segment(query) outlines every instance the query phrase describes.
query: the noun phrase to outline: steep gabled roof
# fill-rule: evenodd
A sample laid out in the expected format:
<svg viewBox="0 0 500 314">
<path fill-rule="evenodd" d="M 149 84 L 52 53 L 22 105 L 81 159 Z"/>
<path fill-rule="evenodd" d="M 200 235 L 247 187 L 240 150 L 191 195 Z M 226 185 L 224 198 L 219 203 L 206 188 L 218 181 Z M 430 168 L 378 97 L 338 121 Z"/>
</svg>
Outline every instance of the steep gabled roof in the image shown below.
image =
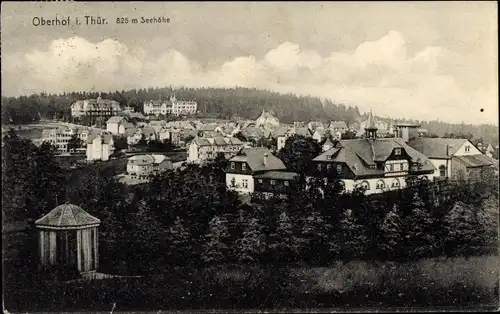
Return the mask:
<svg viewBox="0 0 500 314">
<path fill-rule="evenodd" d="M 127 120 L 123 117 L 119 116 L 113 116 L 109 118 L 106 122 L 107 123 L 119 123 L 123 121 L 123 120 Z"/>
<path fill-rule="evenodd" d="M 313 159 L 315 161 L 337 162 L 346 163 L 356 176 L 373 175 L 383 175 L 384 170 L 371 167 L 376 166 L 376 162 L 384 162 L 391 154 L 394 148 L 401 148 L 405 151 L 413 162 L 420 162 L 422 166 L 421 172 L 432 171 L 436 169 L 426 156 L 420 153 L 406 144 L 402 139 L 393 138 L 387 139 L 378 139 L 374 141 L 366 139 L 341 140 L 339 145 L 330 149 Z"/>
<path fill-rule="evenodd" d="M 414 138 L 409 141 L 408 145 L 423 154 L 431 158 L 449 158 L 457 152 L 464 144 L 468 139 L 438 138 Z M 448 146 L 448 155 L 447 152 L 447 144 Z"/>
<path fill-rule="evenodd" d="M 250 148 L 244 148 L 235 156 L 228 161 L 246 161 L 248 165 L 253 172 L 257 172 L 275 170 L 286 170 L 286 168 L 282 161 L 276 157 L 266 148 Z M 264 164 L 264 158 L 267 153 L 266 164 Z"/>
</svg>

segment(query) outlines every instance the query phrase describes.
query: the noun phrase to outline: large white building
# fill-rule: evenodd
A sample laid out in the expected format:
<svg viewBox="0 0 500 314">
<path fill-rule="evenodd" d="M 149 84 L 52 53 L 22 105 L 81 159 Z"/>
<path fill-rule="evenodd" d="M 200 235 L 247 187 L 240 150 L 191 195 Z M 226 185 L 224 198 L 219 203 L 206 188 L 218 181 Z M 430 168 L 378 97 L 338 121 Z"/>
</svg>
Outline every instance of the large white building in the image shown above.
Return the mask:
<svg viewBox="0 0 500 314">
<path fill-rule="evenodd" d="M 436 169 L 428 157 L 408 145 L 403 138 L 377 138 L 377 128 L 370 113 L 365 129 L 365 138 L 338 141 L 334 146 L 313 159 L 310 176 L 320 178 L 327 182 L 331 180 L 340 180 L 345 191 L 350 191 L 361 186 L 367 194 L 381 193 L 385 191 L 403 188 L 406 186 L 406 178 L 415 177 L 431 180 Z"/>
<path fill-rule="evenodd" d="M 193 163 L 202 163 L 209 160 L 215 159 L 220 152 L 227 158 L 228 158 L 235 154 L 244 147 L 244 143 L 237 138 L 233 137 L 202 137 L 198 136 L 193 139 L 189 145 L 189 152 L 187 161 Z"/>
<path fill-rule="evenodd" d="M 79 100 L 71 105 L 71 115 L 76 118 L 80 118 L 84 116 L 110 118 L 108 117 L 119 115 L 122 111 L 119 103 L 115 100 L 103 99 L 100 96 L 96 99 L 91 99 Z"/>
<path fill-rule="evenodd" d="M 174 96 L 167 100 L 163 101 L 159 100 L 152 100 L 144 102 L 144 113 L 147 115 L 153 115 L 157 116 L 162 115 L 176 115 L 174 116 L 195 114 L 197 111 L 197 103 L 194 101 L 177 100 Z"/>
<path fill-rule="evenodd" d="M 96 160 L 100 160 L 107 161 L 114 152 L 114 142 L 112 134 L 109 132 L 100 132 L 102 133 L 94 134 L 90 135 L 87 139 L 87 153 L 86 151 L 87 160 L 92 161 Z"/>
<path fill-rule="evenodd" d="M 89 135 L 90 135 L 90 131 L 86 128 L 60 127 L 61 128 L 47 129 L 42 130 L 42 138 L 41 142 L 47 142 L 51 144 L 56 147 L 59 152 L 68 152 L 70 147 L 69 148 L 68 144 L 71 138 L 75 135 L 81 140 L 82 148 L 84 149 L 86 145 L 86 141 Z"/>
</svg>

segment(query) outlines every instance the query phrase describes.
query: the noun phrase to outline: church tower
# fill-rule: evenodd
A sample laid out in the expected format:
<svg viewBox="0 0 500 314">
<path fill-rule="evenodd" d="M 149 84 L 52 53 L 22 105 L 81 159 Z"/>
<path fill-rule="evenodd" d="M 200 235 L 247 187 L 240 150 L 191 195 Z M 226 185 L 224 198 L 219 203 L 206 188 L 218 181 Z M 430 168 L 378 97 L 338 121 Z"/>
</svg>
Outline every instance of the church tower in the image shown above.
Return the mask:
<svg viewBox="0 0 500 314">
<path fill-rule="evenodd" d="M 371 108 L 370 111 L 368 119 L 366 123 L 365 130 L 365 137 L 369 139 L 376 139 L 377 135 L 377 131 L 378 129 L 375 124 L 372 113 L 372 112 Z"/>
</svg>

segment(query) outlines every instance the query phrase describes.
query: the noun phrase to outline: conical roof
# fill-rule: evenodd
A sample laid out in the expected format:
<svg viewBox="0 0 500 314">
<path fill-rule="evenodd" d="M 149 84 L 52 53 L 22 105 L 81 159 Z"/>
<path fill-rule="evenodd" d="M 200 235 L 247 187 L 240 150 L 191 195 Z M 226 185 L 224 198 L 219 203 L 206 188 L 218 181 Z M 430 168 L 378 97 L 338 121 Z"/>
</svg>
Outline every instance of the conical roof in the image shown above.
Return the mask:
<svg viewBox="0 0 500 314">
<path fill-rule="evenodd" d="M 370 110 L 370 111 L 366 125 L 365 129 L 370 130 L 377 130 L 372 113 L 372 110 Z"/>
<path fill-rule="evenodd" d="M 69 229 L 79 228 L 91 225 L 96 225 L 100 224 L 100 220 L 97 218 L 92 216 L 80 207 L 73 204 L 67 203 L 60 205 L 56 207 L 46 215 L 36 221 L 35 224 L 38 226 L 50 227 L 58 229 L 71 228 Z"/>
</svg>

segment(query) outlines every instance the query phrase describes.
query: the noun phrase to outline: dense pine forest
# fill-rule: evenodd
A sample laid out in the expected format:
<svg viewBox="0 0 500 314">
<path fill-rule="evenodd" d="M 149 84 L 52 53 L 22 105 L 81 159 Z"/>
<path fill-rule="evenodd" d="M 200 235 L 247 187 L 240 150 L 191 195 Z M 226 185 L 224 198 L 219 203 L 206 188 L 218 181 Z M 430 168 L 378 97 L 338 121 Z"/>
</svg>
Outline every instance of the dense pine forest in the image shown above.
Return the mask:
<svg viewBox="0 0 500 314">
<path fill-rule="evenodd" d="M 295 121 L 303 121 L 320 120 L 324 121 L 341 120 L 349 124 L 365 119 L 365 115 L 360 113 L 359 108 L 336 103 L 330 99 L 323 100 L 317 97 L 307 96 L 297 96 L 293 94 L 282 94 L 266 90 L 243 88 L 186 88 L 174 89 L 170 87 L 164 87 L 102 93 L 101 97 L 118 101 L 123 106 L 127 105 L 134 107 L 137 111 L 142 112 L 143 102 L 147 100 L 165 99 L 175 94 L 177 99 L 194 100 L 198 103 L 198 109 L 203 117 L 227 119 L 227 118 L 254 119 L 259 116 L 263 109 L 273 110 L 282 123 L 291 123 Z M 43 118 L 49 118 L 70 119 L 70 105 L 77 100 L 89 98 L 97 98 L 98 92 L 73 92 L 55 95 L 43 93 L 29 96 L 11 97 L 2 97 L 1 104 L 1 123 L 16 124 L 23 124 L 35 122 Z M 418 122 L 433 135 L 454 137 L 458 134 L 481 139 L 486 143 L 498 144 L 498 126 L 487 125 L 454 124 L 437 121 L 420 121 L 404 119 L 404 122 Z M 389 123 L 389 117 L 379 119 Z M 390 117 L 402 121 L 405 117 Z"/>
</svg>

